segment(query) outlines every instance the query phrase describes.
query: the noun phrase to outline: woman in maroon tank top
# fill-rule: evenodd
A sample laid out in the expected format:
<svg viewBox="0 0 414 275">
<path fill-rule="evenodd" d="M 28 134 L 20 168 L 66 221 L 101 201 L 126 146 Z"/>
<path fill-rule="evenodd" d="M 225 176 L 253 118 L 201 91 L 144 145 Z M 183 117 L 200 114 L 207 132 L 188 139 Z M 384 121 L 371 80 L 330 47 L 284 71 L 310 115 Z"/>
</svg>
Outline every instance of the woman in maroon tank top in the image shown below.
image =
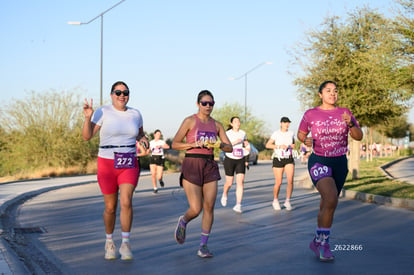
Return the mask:
<svg viewBox="0 0 414 275">
<path fill-rule="evenodd" d="M 233 148 L 226 134 L 224 127 L 220 122 L 216 121 L 210 116 L 214 105 L 214 97 L 210 91 L 204 90 L 198 94 L 197 105 L 199 109 L 198 113 L 185 118 L 175 136 L 171 147 L 176 150 L 186 150 L 186 156 L 182 165 L 182 173 L 180 179 L 180 183 L 184 188 L 189 205 L 189 207 L 183 216 L 180 217 L 175 231 L 175 238 L 178 244 L 183 244 L 185 240 L 186 226 L 188 222 L 195 218 L 203 211 L 201 227 L 201 242 L 197 255 L 203 258 L 208 258 L 214 256 L 207 247 L 208 238 L 211 230 L 214 217 L 214 209 L 217 193 L 217 182 L 221 179 L 217 163 L 214 160 L 214 147 L 219 145 L 222 150 L 226 152 L 232 152 Z M 221 142 L 218 142 L 218 137 Z"/>
</svg>

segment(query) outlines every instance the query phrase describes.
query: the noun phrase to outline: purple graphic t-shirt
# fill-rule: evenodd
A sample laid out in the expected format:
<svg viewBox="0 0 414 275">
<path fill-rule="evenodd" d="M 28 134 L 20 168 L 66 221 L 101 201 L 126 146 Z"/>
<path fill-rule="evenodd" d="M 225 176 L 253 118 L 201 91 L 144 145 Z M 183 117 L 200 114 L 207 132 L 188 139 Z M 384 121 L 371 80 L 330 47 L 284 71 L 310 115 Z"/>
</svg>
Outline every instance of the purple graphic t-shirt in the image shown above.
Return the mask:
<svg viewBox="0 0 414 275">
<path fill-rule="evenodd" d="M 332 110 L 323 110 L 318 107 L 314 108 L 306 111 L 299 125 L 299 130 L 306 133 L 310 132 L 314 141 L 313 148 L 314 153 L 319 156 L 330 157 L 334 157 L 341 156 L 347 153 L 348 147 L 348 135 L 349 129 L 342 117 L 342 113 L 348 113 L 351 117 L 351 122 L 352 120 L 357 128 L 359 125 L 349 109 L 338 107 Z"/>
</svg>

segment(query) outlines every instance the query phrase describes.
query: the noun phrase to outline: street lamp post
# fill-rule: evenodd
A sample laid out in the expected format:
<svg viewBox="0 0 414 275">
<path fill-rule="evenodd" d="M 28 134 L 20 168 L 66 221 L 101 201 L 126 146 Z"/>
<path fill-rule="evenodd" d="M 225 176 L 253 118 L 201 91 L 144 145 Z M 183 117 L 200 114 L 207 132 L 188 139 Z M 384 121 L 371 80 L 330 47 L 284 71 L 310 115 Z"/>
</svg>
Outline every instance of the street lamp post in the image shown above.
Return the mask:
<svg viewBox="0 0 414 275">
<path fill-rule="evenodd" d="M 86 22 L 75 22 L 71 21 L 67 24 L 74 25 L 85 25 L 90 23 L 94 21 L 99 18 L 101 19 L 101 32 L 100 51 L 100 105 L 104 104 L 103 103 L 103 15 L 125 1 L 126 0 L 122 0 L 117 3 L 111 7 L 90 20 Z"/>
<path fill-rule="evenodd" d="M 238 80 L 242 78 L 244 78 L 245 82 L 245 92 L 244 115 L 244 121 L 246 124 L 247 118 L 247 75 L 264 65 L 271 64 L 273 63 L 271 62 L 262 62 L 252 68 L 243 74 L 238 77 L 234 78 L 230 78 L 230 80 Z"/>
</svg>

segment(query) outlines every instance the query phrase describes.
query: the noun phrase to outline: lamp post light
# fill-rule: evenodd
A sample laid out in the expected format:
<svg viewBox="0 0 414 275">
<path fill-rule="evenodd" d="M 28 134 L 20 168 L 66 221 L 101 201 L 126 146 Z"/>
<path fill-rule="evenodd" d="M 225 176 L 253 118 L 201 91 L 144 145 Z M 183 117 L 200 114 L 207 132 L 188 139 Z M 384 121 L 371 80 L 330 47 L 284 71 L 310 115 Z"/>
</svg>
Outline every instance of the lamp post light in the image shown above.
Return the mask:
<svg viewBox="0 0 414 275">
<path fill-rule="evenodd" d="M 262 62 L 252 68 L 243 74 L 238 77 L 234 78 L 235 77 L 228 78 L 231 80 L 238 80 L 242 78 L 244 78 L 245 82 L 245 92 L 244 115 L 244 121 L 246 124 L 247 118 L 247 75 L 264 65 L 268 65 L 273 63 L 271 62 Z"/>
<path fill-rule="evenodd" d="M 67 24 L 74 25 L 85 25 L 90 23 L 94 21 L 99 18 L 101 19 L 101 32 L 100 51 L 100 105 L 104 104 L 103 103 L 103 15 L 125 1 L 126 0 L 122 0 L 117 3 L 108 9 L 97 15 L 97 16 L 86 22 L 75 22 L 71 21 Z"/>
</svg>

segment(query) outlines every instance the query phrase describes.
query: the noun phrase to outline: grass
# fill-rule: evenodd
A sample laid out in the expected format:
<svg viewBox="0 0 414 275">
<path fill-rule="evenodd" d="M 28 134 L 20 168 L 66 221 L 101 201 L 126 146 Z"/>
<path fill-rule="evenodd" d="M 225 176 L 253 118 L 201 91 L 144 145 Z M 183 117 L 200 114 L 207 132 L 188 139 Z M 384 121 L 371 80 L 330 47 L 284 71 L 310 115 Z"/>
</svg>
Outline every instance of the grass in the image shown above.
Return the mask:
<svg viewBox="0 0 414 275">
<path fill-rule="evenodd" d="M 3 183 L 13 181 L 32 179 L 39 178 L 55 177 L 64 176 L 72 176 L 88 174 L 96 174 L 97 170 L 96 161 L 92 161 L 85 167 L 81 167 L 77 166 L 62 168 L 64 167 L 50 167 L 42 169 L 34 170 L 33 172 L 30 168 L 29 170 L 20 172 L 14 175 L 9 175 L 4 177 L 0 177 L 0 184 Z"/>
<path fill-rule="evenodd" d="M 402 182 L 389 178 L 381 171 L 379 167 L 399 158 L 397 157 L 384 157 L 372 159 L 374 160 L 370 162 L 365 160 L 361 160 L 360 164 L 359 179 L 355 180 L 352 180 L 349 174 L 344 187 L 345 189 L 350 190 L 377 195 L 389 197 L 399 198 L 414 199 L 414 185 Z"/>
</svg>

